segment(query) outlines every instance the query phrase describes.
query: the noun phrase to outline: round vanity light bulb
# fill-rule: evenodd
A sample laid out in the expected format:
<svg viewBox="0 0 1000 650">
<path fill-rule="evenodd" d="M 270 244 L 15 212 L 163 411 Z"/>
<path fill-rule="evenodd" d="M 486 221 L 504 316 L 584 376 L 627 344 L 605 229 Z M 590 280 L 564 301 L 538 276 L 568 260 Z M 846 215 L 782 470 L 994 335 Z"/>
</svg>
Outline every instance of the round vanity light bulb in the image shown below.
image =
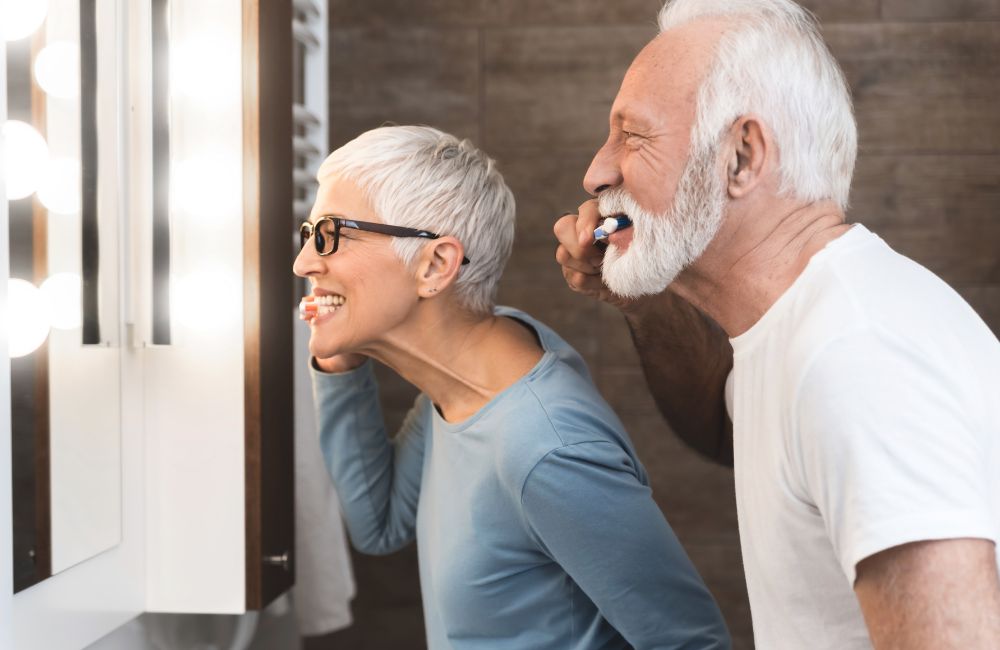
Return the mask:
<svg viewBox="0 0 1000 650">
<path fill-rule="evenodd" d="M 34 72 L 37 82 L 49 95 L 59 98 L 71 99 L 78 96 L 80 91 L 80 61 L 78 48 L 68 41 L 56 41 L 45 46 L 38 54 L 34 63 Z"/>
<path fill-rule="evenodd" d="M 5 41 L 15 41 L 29 36 L 37 30 L 44 20 L 48 9 L 47 0 L 0 0 L 0 31 L 3 35 Z"/>
<path fill-rule="evenodd" d="M 71 330 L 79 328 L 82 324 L 82 281 L 79 274 L 68 272 L 63 272 L 52 275 L 43 282 L 39 289 L 46 306 L 49 322 L 52 328 L 64 330 Z"/>
<path fill-rule="evenodd" d="M 13 358 L 22 357 L 36 350 L 45 340 L 49 332 L 48 312 L 41 292 L 31 283 L 23 279 L 11 278 L 8 282 L 7 307 L 6 315 L 9 345 L 9 356 Z"/>
<path fill-rule="evenodd" d="M 6 146 L 4 165 L 7 199 L 12 200 L 24 198 L 31 195 L 37 188 L 48 160 L 48 147 L 44 139 L 35 128 L 24 122 L 16 120 L 9 120 L 3 124 L 2 131 Z"/>
<path fill-rule="evenodd" d="M 238 273 L 220 266 L 215 266 L 171 278 L 171 311 L 176 322 L 187 330 L 206 333 L 223 331 L 242 319 L 242 291 Z"/>
<path fill-rule="evenodd" d="M 175 206 L 188 215 L 192 216 L 199 229 L 210 229 L 222 227 L 238 218 L 242 197 L 241 165 L 239 156 L 214 147 L 206 147 L 192 155 L 174 162 L 171 172 L 171 200 Z"/>
<path fill-rule="evenodd" d="M 37 191 L 39 200 L 51 213 L 60 214 L 75 214 L 80 212 L 82 200 L 81 179 L 81 166 L 77 160 L 69 158 L 54 158 L 49 161 L 42 176 L 41 184 Z"/>
<path fill-rule="evenodd" d="M 170 66 L 170 91 L 186 99 L 201 111 L 225 111 L 240 101 L 240 91 L 241 62 L 239 46 L 227 42 L 217 34 L 190 35 L 187 39 L 171 41 Z"/>
</svg>

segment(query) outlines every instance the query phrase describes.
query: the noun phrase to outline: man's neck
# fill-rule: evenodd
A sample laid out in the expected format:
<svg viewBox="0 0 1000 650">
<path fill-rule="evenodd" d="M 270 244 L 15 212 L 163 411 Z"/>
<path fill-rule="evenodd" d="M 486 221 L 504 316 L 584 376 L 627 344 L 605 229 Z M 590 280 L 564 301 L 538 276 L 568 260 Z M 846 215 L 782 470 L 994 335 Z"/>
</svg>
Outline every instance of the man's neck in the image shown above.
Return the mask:
<svg viewBox="0 0 1000 650">
<path fill-rule="evenodd" d="M 832 202 L 819 202 L 803 206 L 773 205 L 767 210 L 749 211 L 740 218 L 729 218 L 701 258 L 678 276 L 670 288 L 716 321 L 731 338 L 748 331 L 796 280 L 814 255 L 850 228 L 842 211 Z M 766 216 L 770 213 L 782 215 L 777 218 Z"/>
</svg>

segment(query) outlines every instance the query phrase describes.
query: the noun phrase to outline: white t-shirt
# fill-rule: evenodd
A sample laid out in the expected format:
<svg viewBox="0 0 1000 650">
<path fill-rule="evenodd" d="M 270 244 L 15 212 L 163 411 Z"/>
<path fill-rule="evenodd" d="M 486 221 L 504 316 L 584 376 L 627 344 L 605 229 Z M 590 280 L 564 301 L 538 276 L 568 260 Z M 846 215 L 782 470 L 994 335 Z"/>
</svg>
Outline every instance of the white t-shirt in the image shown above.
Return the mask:
<svg viewBox="0 0 1000 650">
<path fill-rule="evenodd" d="M 757 650 L 871 648 L 853 586 L 857 562 L 880 551 L 912 541 L 966 537 L 998 540 L 1000 517 L 1000 343 L 985 324 L 953 290 L 926 269 L 895 252 L 863 226 L 857 224 L 814 256 L 798 279 L 749 331 L 731 340 L 735 355 L 732 390 L 734 420 L 736 493 L 743 555 Z"/>
</svg>

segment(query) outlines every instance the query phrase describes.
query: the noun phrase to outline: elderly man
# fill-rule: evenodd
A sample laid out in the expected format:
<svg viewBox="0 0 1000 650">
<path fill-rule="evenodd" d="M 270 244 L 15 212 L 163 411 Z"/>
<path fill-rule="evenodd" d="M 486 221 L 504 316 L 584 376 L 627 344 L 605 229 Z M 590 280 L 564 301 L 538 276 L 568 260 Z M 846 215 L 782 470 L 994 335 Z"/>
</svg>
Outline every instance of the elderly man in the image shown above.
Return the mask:
<svg viewBox="0 0 1000 650">
<path fill-rule="evenodd" d="M 1000 342 L 957 294 L 927 270 L 896 253 L 862 225 L 847 225 L 844 214 L 856 155 L 856 129 L 846 83 L 810 15 L 789 0 L 674 0 L 660 12 L 661 33 L 634 59 L 612 108 L 609 138 L 592 161 L 584 186 L 596 198 L 556 223 L 557 259 L 571 288 L 620 306 L 631 328 L 652 391 L 668 421 L 690 444 L 722 461 L 734 460 L 741 540 L 757 648 L 1000 648 L 1000 593 L 996 550 L 1000 513 Z M 605 253 L 593 244 L 593 231 L 602 217 L 630 215 L 635 226 L 614 232 Z"/>
</svg>

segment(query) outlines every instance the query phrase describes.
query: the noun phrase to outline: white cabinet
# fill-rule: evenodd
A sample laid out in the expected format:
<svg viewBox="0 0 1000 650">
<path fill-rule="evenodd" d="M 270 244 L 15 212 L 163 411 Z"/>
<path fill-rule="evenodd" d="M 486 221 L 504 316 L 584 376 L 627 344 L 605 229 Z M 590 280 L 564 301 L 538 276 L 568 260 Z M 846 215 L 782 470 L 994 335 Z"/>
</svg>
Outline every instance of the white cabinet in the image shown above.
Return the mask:
<svg viewBox="0 0 1000 650">
<path fill-rule="evenodd" d="M 103 537 L 63 564 L 56 559 L 62 528 L 51 513 L 51 565 L 16 594 L 9 561 L 0 564 L 0 648 L 82 648 L 142 611 L 232 613 L 261 608 L 291 586 L 294 572 L 292 317 L 297 296 L 292 273 L 295 199 L 292 170 L 300 162 L 293 149 L 293 15 L 311 2 L 277 0 L 49 0 L 49 9 L 72 3 L 84 18 L 92 11 L 99 38 L 87 58 L 85 38 L 79 43 L 84 91 L 90 74 L 98 77 L 97 90 L 79 95 L 82 129 L 78 150 L 85 195 L 93 171 L 96 201 L 59 216 L 30 197 L 33 228 L 47 228 L 48 238 L 33 237 L 35 283 L 67 259 L 81 269 L 83 322 L 99 313 L 100 335 L 88 341 L 85 322 L 76 329 L 50 333 L 33 378 L 49 387 L 46 399 L 31 403 L 46 413 L 52 498 L 60 493 L 70 520 L 97 521 L 96 513 L 72 499 L 93 500 L 105 521 Z M 0 199 L 0 268 L 21 253 L 9 236 L 19 208 Z M 0 421 L 10 422 L 12 382 L 8 357 L 0 354 Z M 109 449 L 121 462 L 94 464 L 88 454 L 99 435 L 108 433 Z M 0 480 L 0 521 L 11 522 L 11 480 Z M 93 217 L 90 234 L 101 241 L 98 263 L 73 256 L 87 257 L 88 213 Z M 0 52 L 0 111 L 8 106 L 7 60 Z M 0 526 L 0 559 L 13 556 L 11 525 Z M 32 80 L 32 101 L 58 108 Z M 0 453 L 0 476 L 12 477 L 11 456 Z M 90 369 L 76 358 L 93 353 L 106 355 Z M 11 427 L 0 428 L 0 448 L 11 449 Z M 75 489 L 56 484 L 68 471 L 80 481 Z M 79 415 L 89 412 L 95 431 L 85 435 Z M 45 34 L 69 13 L 62 11 L 39 30 Z M 52 232 L 73 232 L 73 238 L 52 238 Z M 33 58 L 46 40 L 35 36 Z M 7 283 L 0 283 L 0 295 L 7 306 Z M 97 109 L 86 119 L 88 101 Z"/>
</svg>

